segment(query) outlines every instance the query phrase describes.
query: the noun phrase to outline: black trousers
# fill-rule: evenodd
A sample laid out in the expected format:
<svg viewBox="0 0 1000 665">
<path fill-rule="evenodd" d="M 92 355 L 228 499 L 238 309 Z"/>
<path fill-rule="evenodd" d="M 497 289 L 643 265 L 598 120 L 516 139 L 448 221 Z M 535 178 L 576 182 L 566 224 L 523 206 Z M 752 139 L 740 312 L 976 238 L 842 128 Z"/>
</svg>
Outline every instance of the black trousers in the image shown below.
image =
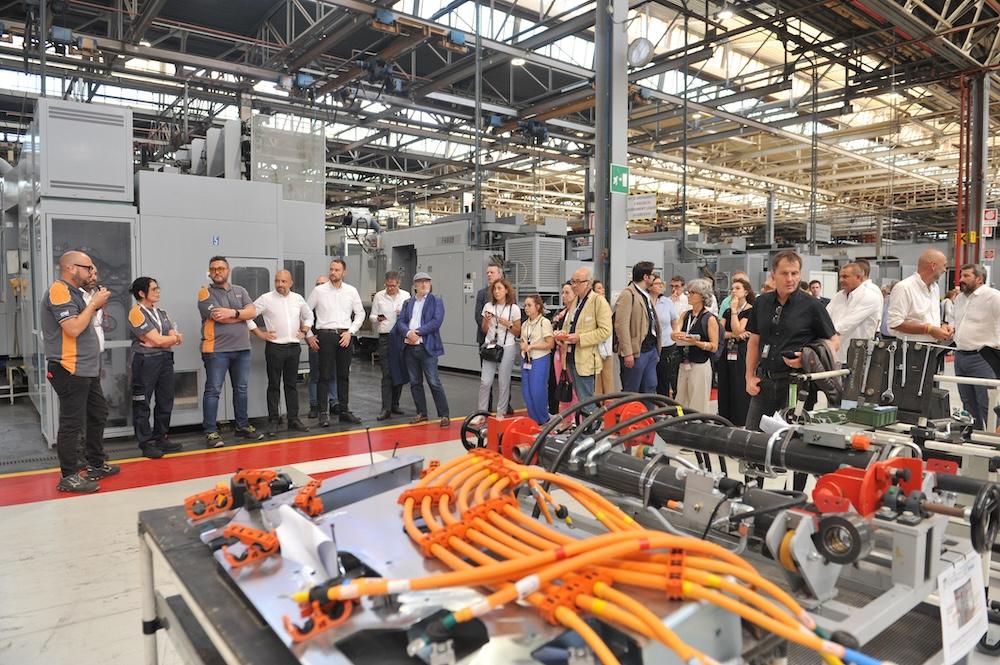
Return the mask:
<svg viewBox="0 0 1000 665">
<path fill-rule="evenodd" d="M 657 393 L 666 396 L 676 395 L 679 370 L 682 358 L 682 350 L 675 344 L 660 350 L 660 358 L 657 364 Z"/>
<path fill-rule="evenodd" d="M 85 434 L 85 456 L 89 466 L 100 467 L 105 463 L 106 459 L 102 441 L 109 410 L 101 388 L 99 377 L 82 377 L 71 374 L 57 362 L 48 362 L 47 373 L 49 381 L 59 398 L 59 427 L 56 446 L 62 475 L 67 476 L 78 472 L 79 464 L 77 449 L 81 433 Z"/>
<path fill-rule="evenodd" d="M 389 334 L 380 334 L 378 341 L 378 351 L 381 369 L 381 409 L 384 411 L 392 409 L 398 409 L 403 384 L 398 385 L 393 385 L 391 370 Z"/>
<path fill-rule="evenodd" d="M 275 421 L 279 418 L 280 402 L 280 388 L 283 380 L 287 414 L 290 421 L 298 417 L 298 395 L 297 390 L 298 370 L 301 348 L 298 343 L 282 344 L 266 342 L 265 349 L 265 360 L 268 383 L 266 394 L 268 413 L 268 418 Z"/>
<path fill-rule="evenodd" d="M 760 380 L 760 392 L 751 398 L 749 411 L 747 416 L 746 429 L 760 431 L 760 421 L 764 415 L 773 415 L 776 411 L 783 410 L 789 406 L 788 401 L 789 379 L 784 377 L 772 379 L 765 377 Z M 799 491 L 805 488 L 808 476 L 804 473 L 793 472 L 793 489 Z"/>
<path fill-rule="evenodd" d="M 340 346 L 341 330 L 319 330 L 317 335 L 319 346 L 319 380 L 317 386 L 317 395 L 328 395 L 331 378 L 336 378 L 338 395 L 338 400 L 341 414 L 349 411 L 349 379 L 353 340 L 346 348 Z M 320 400 L 320 413 L 329 414 L 329 400 Z"/>
<path fill-rule="evenodd" d="M 175 395 L 173 352 L 163 352 L 154 354 L 133 354 L 131 370 L 132 374 L 132 413 L 134 432 L 140 448 L 154 442 L 162 440 L 168 433 Z M 155 395 L 155 404 L 152 409 L 153 423 L 150 428 L 150 405 Z"/>
</svg>

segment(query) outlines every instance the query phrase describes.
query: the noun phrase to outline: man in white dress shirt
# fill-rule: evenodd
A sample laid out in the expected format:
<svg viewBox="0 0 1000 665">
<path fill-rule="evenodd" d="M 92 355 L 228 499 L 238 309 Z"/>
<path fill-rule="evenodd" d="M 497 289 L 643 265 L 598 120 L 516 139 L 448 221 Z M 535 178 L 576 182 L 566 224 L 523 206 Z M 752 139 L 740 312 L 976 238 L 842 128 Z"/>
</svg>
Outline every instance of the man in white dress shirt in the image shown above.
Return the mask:
<svg viewBox="0 0 1000 665">
<path fill-rule="evenodd" d="M 928 249 L 919 258 L 916 273 L 900 281 L 894 286 L 890 296 L 887 314 L 887 324 L 892 333 L 906 340 L 936 343 L 949 339 L 954 332 L 950 325 L 941 323 L 940 296 L 938 281 L 947 269 L 947 260 L 943 253 L 934 249 Z"/>
<path fill-rule="evenodd" d="M 966 264 L 961 267 L 960 285 L 961 293 L 955 300 L 955 317 L 956 325 L 954 337 L 956 348 L 954 369 L 956 376 L 994 379 L 998 377 L 986 357 L 995 357 L 1000 343 L 1000 291 L 985 285 L 986 271 L 983 266 L 976 264 Z M 959 384 L 958 389 L 965 410 L 973 416 L 975 429 L 985 429 L 988 413 L 988 393 L 986 387 Z"/>
<path fill-rule="evenodd" d="M 265 358 L 267 377 L 268 436 L 276 436 L 279 418 L 280 387 L 283 380 L 289 431 L 306 432 L 310 429 L 300 420 L 297 387 L 299 361 L 301 356 L 301 340 L 307 336 L 312 336 L 313 313 L 301 295 L 292 291 L 293 279 L 289 270 L 280 270 L 275 275 L 274 290 L 260 296 L 254 303 L 257 315 L 262 315 L 266 330 L 255 327 L 252 331 L 254 335 L 265 341 Z"/>
<path fill-rule="evenodd" d="M 341 259 L 334 259 L 330 264 L 330 281 L 315 287 L 308 297 L 308 306 L 315 311 L 317 335 L 307 340 L 312 348 L 319 351 L 319 381 L 317 387 L 318 396 L 328 395 L 330 379 L 336 377 L 340 407 L 339 421 L 358 425 L 362 421 L 349 410 L 349 379 L 352 354 L 352 339 L 361 327 L 365 318 L 365 311 L 357 289 L 343 281 L 346 271 L 346 263 Z M 319 422 L 320 427 L 329 427 L 329 403 L 321 398 Z"/>
<path fill-rule="evenodd" d="M 390 418 L 394 414 L 403 414 L 398 405 L 404 381 L 396 382 L 393 378 L 392 366 L 401 363 L 401 350 L 393 349 L 390 340 L 390 333 L 395 325 L 403 304 L 411 296 L 407 291 L 399 289 L 399 274 L 395 271 L 390 271 L 385 274 L 385 288 L 374 295 L 369 319 L 379 335 L 378 342 L 378 351 L 382 373 L 381 384 L 381 412 L 376 419 L 381 421 Z M 401 380 L 403 371 L 397 370 Z"/>
<path fill-rule="evenodd" d="M 831 299 L 826 308 L 840 337 L 840 344 L 835 358 L 842 364 L 846 364 L 848 349 L 853 339 L 871 340 L 878 329 L 882 317 L 883 299 L 881 293 L 877 288 L 868 288 L 864 287 L 865 275 L 862 267 L 853 262 L 840 268 L 839 281 L 841 289 Z"/>
</svg>

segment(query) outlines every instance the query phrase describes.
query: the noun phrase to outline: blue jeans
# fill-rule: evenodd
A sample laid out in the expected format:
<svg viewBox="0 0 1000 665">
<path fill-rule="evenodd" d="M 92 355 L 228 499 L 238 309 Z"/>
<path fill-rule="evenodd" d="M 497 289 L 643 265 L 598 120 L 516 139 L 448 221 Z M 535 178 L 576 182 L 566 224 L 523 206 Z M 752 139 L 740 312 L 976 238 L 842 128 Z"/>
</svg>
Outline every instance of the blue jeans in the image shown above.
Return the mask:
<svg viewBox="0 0 1000 665">
<path fill-rule="evenodd" d="M 958 384 L 958 390 L 965 410 L 971 414 L 974 419 L 974 428 L 980 430 L 985 429 L 988 418 L 988 389 L 984 386 L 975 386 Z M 992 379 L 997 378 L 991 367 L 980 353 L 966 353 L 959 351 L 955 353 L 954 367 L 955 375 L 960 376 Z"/>
<path fill-rule="evenodd" d="M 648 351 L 641 352 L 633 367 L 628 369 L 622 361 L 621 370 L 622 390 L 630 392 L 655 393 L 657 386 L 657 364 L 659 360 L 659 353 L 655 348 Z"/>
<path fill-rule="evenodd" d="M 409 377 L 411 393 L 418 415 L 427 416 L 427 405 L 423 382 L 425 377 L 432 393 L 438 417 L 449 417 L 449 409 L 445 393 L 438 372 L 438 358 L 427 353 L 423 344 L 417 345 L 405 345 L 404 350 L 404 359 Z"/>
<path fill-rule="evenodd" d="M 219 398 L 228 370 L 233 391 L 233 403 L 237 427 L 245 429 L 248 425 L 248 380 L 250 372 L 251 358 L 250 350 L 242 351 L 202 353 L 206 374 L 206 382 L 203 397 L 203 428 L 206 433 L 217 432 L 216 422 Z"/>
<path fill-rule="evenodd" d="M 591 398 L 594 396 L 595 382 L 595 375 L 582 376 L 577 373 L 575 358 L 570 358 L 568 362 L 571 379 L 573 383 L 575 393 L 578 401 L 582 402 Z M 593 411 L 595 405 L 592 404 L 580 409 L 584 414 L 589 416 Z"/>
<path fill-rule="evenodd" d="M 318 405 L 317 392 L 317 386 L 319 378 L 319 368 L 318 353 L 310 349 L 309 354 L 309 368 L 308 395 L 310 407 L 315 407 Z M 331 378 L 329 393 L 329 403 L 337 406 L 338 402 L 337 386 L 335 378 Z"/>
<path fill-rule="evenodd" d="M 552 361 L 552 355 L 550 353 L 542 357 L 532 360 L 530 369 L 522 365 L 521 378 L 522 394 L 530 417 L 539 425 L 543 425 L 549 420 L 548 403 L 548 386 L 549 368 Z"/>
</svg>

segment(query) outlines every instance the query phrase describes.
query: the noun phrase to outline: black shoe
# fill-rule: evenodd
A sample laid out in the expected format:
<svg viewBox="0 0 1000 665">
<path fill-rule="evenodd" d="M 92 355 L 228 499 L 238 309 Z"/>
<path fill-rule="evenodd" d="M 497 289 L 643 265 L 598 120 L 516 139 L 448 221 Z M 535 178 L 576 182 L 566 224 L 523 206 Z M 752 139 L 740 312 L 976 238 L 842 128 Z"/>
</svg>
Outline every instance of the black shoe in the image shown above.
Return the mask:
<svg viewBox="0 0 1000 665">
<path fill-rule="evenodd" d="M 182 445 L 173 441 L 166 437 L 163 437 L 155 446 L 165 453 L 181 452 L 182 448 Z"/>
<path fill-rule="evenodd" d="M 324 413 L 320 413 L 319 416 L 319 424 L 318 422 L 319 427 L 329 427 L 330 423 L 329 414 Z"/>
<path fill-rule="evenodd" d="M 340 422 L 345 422 L 353 424 L 361 424 L 362 420 L 349 411 L 341 411 L 339 417 Z"/>
<path fill-rule="evenodd" d="M 318 417 L 318 405 L 311 405 L 307 415 L 308 419 L 314 419 Z"/>
<path fill-rule="evenodd" d="M 221 436 L 218 432 L 211 432 L 206 435 L 206 447 L 212 449 L 222 448 L 225 444 Z"/>
<path fill-rule="evenodd" d="M 98 483 L 76 474 L 61 477 L 56 489 L 61 492 L 82 493 L 93 493 L 100 489 Z"/>
<path fill-rule="evenodd" d="M 155 444 L 145 445 L 139 447 L 144 457 L 151 459 L 158 459 L 164 457 L 164 451 Z"/>
<path fill-rule="evenodd" d="M 260 440 L 264 438 L 264 435 L 257 430 L 253 425 L 248 424 L 246 428 L 241 428 L 237 427 L 234 431 L 237 436 L 250 440 Z"/>
<path fill-rule="evenodd" d="M 310 431 L 310 428 L 304 424 L 299 418 L 294 418 L 289 420 L 288 428 L 290 431 L 301 432 L 306 432 Z"/>
<path fill-rule="evenodd" d="M 506 415 L 509 416 L 514 415 L 515 411 L 511 406 L 508 406 L 508 408 L 506 412 Z"/>
<path fill-rule="evenodd" d="M 271 437 L 276 437 L 278 434 L 278 421 L 269 420 L 267 429 L 266 436 Z"/>
<path fill-rule="evenodd" d="M 377 417 L 377 421 L 382 421 L 386 420 L 390 418 L 392 414 L 390 410 L 382 410 Z"/>
<path fill-rule="evenodd" d="M 396 415 L 403 415 L 404 413 L 402 409 L 397 405 L 391 408 L 391 414 Z"/>
<path fill-rule="evenodd" d="M 446 428 L 450 427 L 451 423 L 450 419 L 448 416 L 444 416 L 440 418 L 440 420 L 439 424 L 441 428 Z"/>
<path fill-rule="evenodd" d="M 105 462 L 100 467 L 88 466 L 86 473 L 86 479 L 92 481 L 97 481 L 107 477 L 115 475 L 120 472 L 120 466 L 111 464 Z"/>
<path fill-rule="evenodd" d="M 410 420 L 411 424 L 417 424 L 425 422 L 428 420 L 427 416 L 424 414 L 418 414 Z"/>
<path fill-rule="evenodd" d="M 339 403 L 330 403 L 329 408 L 329 413 L 332 415 L 336 415 L 341 413 L 341 408 Z"/>
</svg>

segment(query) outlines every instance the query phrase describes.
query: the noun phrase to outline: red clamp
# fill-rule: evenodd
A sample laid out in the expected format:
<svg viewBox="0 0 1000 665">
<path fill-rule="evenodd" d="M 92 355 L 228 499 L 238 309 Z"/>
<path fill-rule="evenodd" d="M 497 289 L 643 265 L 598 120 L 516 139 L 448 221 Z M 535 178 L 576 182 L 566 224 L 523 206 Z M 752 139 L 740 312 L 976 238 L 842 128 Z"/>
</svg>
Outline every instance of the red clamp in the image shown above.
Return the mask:
<svg viewBox="0 0 1000 665">
<path fill-rule="evenodd" d="M 433 503 L 438 502 L 442 496 L 446 496 L 451 500 L 454 496 L 453 489 L 449 486 L 436 486 L 434 487 L 420 487 L 408 489 L 401 494 L 397 502 L 401 505 L 405 505 L 407 499 L 412 498 L 417 506 L 421 504 L 424 498 L 430 497 Z"/>
<path fill-rule="evenodd" d="M 432 550 L 434 545 L 439 545 L 449 549 L 449 542 L 452 537 L 465 541 L 467 532 L 471 527 L 463 522 L 459 522 L 433 532 L 428 533 L 420 540 L 419 545 L 422 555 L 426 558 L 433 558 Z"/>
<path fill-rule="evenodd" d="M 233 495 L 229 487 L 220 482 L 215 488 L 187 497 L 184 502 L 185 512 L 192 521 L 199 521 L 230 510 L 233 506 Z"/>
<path fill-rule="evenodd" d="M 866 469 L 845 467 L 824 475 L 818 479 L 812 494 L 813 501 L 819 510 L 826 512 L 844 512 L 845 500 L 863 516 L 870 516 L 880 507 L 883 495 L 895 482 L 905 494 L 920 490 L 923 476 L 923 461 L 917 458 L 905 458 L 901 457 L 873 463 Z"/>
<path fill-rule="evenodd" d="M 322 482 L 318 480 L 311 480 L 299 490 L 294 501 L 294 505 L 302 512 L 311 517 L 317 517 L 322 514 L 323 510 L 322 500 L 317 496 L 317 492 Z"/>
<path fill-rule="evenodd" d="M 476 505 L 463 512 L 461 521 L 471 523 L 477 518 L 481 518 L 485 519 L 492 511 L 502 515 L 506 506 L 518 507 L 517 501 L 513 496 L 508 494 L 484 502 Z"/>
<path fill-rule="evenodd" d="M 243 485 L 249 495 L 258 501 L 263 501 L 271 497 L 271 490 L 270 483 L 275 480 L 278 476 L 277 472 L 269 469 L 244 469 L 238 471 L 233 479 L 234 483 Z"/>
<path fill-rule="evenodd" d="M 544 598 L 538 608 L 541 615 L 549 624 L 560 625 L 555 616 L 556 610 L 562 606 L 577 612 L 576 599 L 579 595 L 592 593 L 596 584 L 602 582 L 610 587 L 613 581 L 609 576 L 599 573 L 595 569 L 588 567 L 583 569 L 578 573 L 570 573 L 561 578 L 561 584 L 548 584 L 543 587 Z"/>
<path fill-rule="evenodd" d="M 440 460 L 432 460 L 426 468 L 422 469 L 418 478 L 422 479 L 430 472 L 436 469 L 440 466 Z"/>
<path fill-rule="evenodd" d="M 300 615 L 305 620 L 301 627 L 294 624 L 287 616 L 283 617 L 283 623 L 286 631 L 292 638 L 293 643 L 301 643 L 343 623 L 351 616 L 353 608 L 353 601 L 347 600 L 322 604 L 318 601 L 312 601 L 300 604 Z"/>
<path fill-rule="evenodd" d="M 222 552 L 232 568 L 237 569 L 275 554 L 280 550 L 279 543 L 276 533 L 259 530 L 239 524 L 229 524 L 224 529 L 223 536 L 227 538 L 236 537 L 247 549 L 241 557 L 231 554 L 228 546 L 222 546 Z"/>
</svg>

